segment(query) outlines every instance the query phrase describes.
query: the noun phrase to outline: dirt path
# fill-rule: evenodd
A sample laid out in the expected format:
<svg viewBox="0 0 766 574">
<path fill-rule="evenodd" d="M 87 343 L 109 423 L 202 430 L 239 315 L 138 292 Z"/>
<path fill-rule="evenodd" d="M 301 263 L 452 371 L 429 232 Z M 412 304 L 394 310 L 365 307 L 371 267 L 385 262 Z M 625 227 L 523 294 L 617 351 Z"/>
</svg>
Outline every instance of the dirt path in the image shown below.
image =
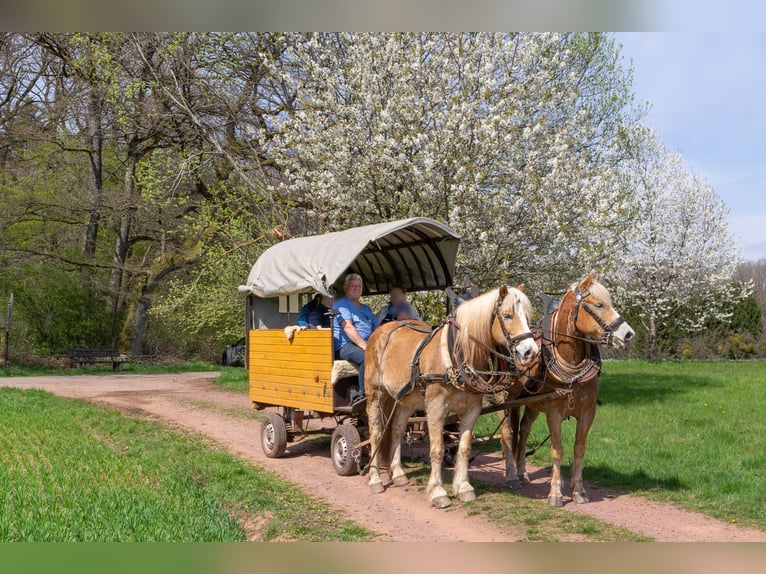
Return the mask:
<svg viewBox="0 0 766 574">
<path fill-rule="evenodd" d="M 0 386 L 42 389 L 63 396 L 102 402 L 120 409 L 142 412 L 178 426 L 205 434 L 224 446 L 231 452 L 276 473 L 310 493 L 343 510 L 348 518 L 382 535 L 383 539 L 399 541 L 422 541 L 426 535 L 428 541 L 510 541 L 515 539 L 481 516 L 469 516 L 459 503 L 447 511 L 439 511 L 428 506 L 424 494 L 415 487 L 390 488 L 380 496 L 370 496 L 364 477 L 338 477 L 329 461 L 329 448 L 318 448 L 309 442 L 299 442 L 289 446 L 287 455 L 280 459 L 268 459 L 262 452 L 259 441 L 260 422 L 242 414 L 247 412 L 249 401 L 245 395 L 222 389 L 210 383 L 211 373 L 184 373 L 161 375 L 109 375 L 105 376 L 0 378 Z M 618 493 L 586 484 L 591 500 L 587 505 L 566 504 L 566 511 L 582 513 L 661 541 L 766 541 L 766 533 L 717 520 L 670 505 Z M 473 462 L 470 473 L 472 477 L 497 484 L 503 484 L 503 462 L 498 455 L 481 455 Z M 518 492 L 532 498 L 545 500 L 549 474 L 542 469 L 530 468 L 532 483 Z"/>
</svg>

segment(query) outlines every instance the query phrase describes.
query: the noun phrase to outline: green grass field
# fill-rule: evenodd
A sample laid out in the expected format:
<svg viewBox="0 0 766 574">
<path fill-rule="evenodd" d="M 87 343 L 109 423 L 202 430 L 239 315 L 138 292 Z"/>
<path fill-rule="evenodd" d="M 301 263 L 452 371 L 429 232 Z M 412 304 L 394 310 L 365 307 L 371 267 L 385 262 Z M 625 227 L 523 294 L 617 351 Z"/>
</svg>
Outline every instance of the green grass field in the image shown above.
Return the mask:
<svg viewBox="0 0 766 574">
<path fill-rule="evenodd" d="M 609 361 L 603 367 L 600 396 L 602 402 L 589 437 L 583 477 L 604 486 L 662 501 L 670 501 L 724 520 L 745 524 L 766 530 L 766 419 L 764 412 L 766 389 L 766 362 L 677 362 Z M 575 419 L 564 422 L 565 464 L 571 463 Z M 547 436 L 547 427 L 541 415 L 533 430 L 529 445 L 534 445 Z M 491 433 L 498 423 L 496 415 L 486 415 L 476 434 Z M 548 444 L 530 459 L 535 465 L 550 465 Z M 496 440 L 489 447 L 500 448 Z"/>
<path fill-rule="evenodd" d="M 243 539 L 320 541 L 333 540 L 367 540 L 371 533 L 344 519 L 325 505 L 275 477 L 228 454 L 202 437 L 172 430 L 157 423 L 124 416 L 117 412 L 81 401 L 59 398 L 43 391 L 0 390 L 0 541 L 238 541 Z"/>
</svg>

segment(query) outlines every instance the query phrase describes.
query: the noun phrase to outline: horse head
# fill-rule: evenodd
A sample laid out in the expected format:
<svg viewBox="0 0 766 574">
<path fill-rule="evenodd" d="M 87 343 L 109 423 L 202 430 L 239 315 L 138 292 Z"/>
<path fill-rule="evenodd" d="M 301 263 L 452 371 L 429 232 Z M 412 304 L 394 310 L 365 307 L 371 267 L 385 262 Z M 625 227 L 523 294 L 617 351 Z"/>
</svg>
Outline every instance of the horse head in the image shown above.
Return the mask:
<svg viewBox="0 0 766 574">
<path fill-rule="evenodd" d="M 517 367 L 522 370 L 528 368 L 537 356 L 539 350 L 529 327 L 532 314 L 532 306 L 528 298 L 524 293 L 524 284 L 516 288 L 503 285 L 498 289 L 498 296 L 491 326 L 492 336 L 497 347 L 507 349 Z"/>
<path fill-rule="evenodd" d="M 590 274 L 578 283 L 572 285 L 569 292 L 574 299 L 573 308 L 573 320 L 576 331 L 588 338 L 600 341 L 603 345 L 610 345 L 616 348 L 625 348 L 634 336 L 636 332 L 631 327 L 614 308 L 609 291 L 598 281 L 598 277 L 594 274 Z"/>
</svg>

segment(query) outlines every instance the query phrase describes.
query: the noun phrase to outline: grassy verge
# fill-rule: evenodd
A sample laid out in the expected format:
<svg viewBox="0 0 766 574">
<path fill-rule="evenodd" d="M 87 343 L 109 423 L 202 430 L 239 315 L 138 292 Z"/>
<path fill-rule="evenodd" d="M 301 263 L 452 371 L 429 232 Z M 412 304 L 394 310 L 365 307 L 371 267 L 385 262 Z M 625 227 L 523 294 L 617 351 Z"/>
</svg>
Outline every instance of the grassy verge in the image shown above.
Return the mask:
<svg viewBox="0 0 766 574">
<path fill-rule="evenodd" d="M 214 383 L 220 385 L 221 387 L 247 394 L 249 390 L 248 373 L 246 369 L 239 367 L 220 367 L 219 370 L 221 374 L 213 380 Z"/>
<path fill-rule="evenodd" d="M 0 493 L 0 541 L 236 541 L 245 539 L 322 541 L 327 540 L 367 540 L 372 533 L 344 519 L 325 505 L 275 477 L 220 450 L 201 437 L 171 430 L 157 423 L 126 417 L 116 412 L 79 401 L 59 398 L 44 392 L 0 388 Z"/>
</svg>

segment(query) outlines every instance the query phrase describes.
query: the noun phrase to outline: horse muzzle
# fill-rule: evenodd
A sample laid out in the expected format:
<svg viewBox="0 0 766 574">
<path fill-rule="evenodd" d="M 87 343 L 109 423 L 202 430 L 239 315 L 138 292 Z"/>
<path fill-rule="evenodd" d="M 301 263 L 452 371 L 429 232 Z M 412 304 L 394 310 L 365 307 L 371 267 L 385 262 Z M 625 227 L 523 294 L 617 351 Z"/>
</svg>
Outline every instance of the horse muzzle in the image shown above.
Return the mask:
<svg viewBox="0 0 766 574">
<path fill-rule="evenodd" d="M 629 345 L 635 335 L 635 332 L 627 322 L 623 322 L 616 330 L 610 333 L 607 342 L 611 346 L 618 349 L 624 349 Z"/>
<path fill-rule="evenodd" d="M 514 359 L 520 369 L 525 369 L 529 367 L 537 357 L 539 352 L 539 348 L 532 336 L 519 342 L 515 345 L 514 354 Z"/>
</svg>

